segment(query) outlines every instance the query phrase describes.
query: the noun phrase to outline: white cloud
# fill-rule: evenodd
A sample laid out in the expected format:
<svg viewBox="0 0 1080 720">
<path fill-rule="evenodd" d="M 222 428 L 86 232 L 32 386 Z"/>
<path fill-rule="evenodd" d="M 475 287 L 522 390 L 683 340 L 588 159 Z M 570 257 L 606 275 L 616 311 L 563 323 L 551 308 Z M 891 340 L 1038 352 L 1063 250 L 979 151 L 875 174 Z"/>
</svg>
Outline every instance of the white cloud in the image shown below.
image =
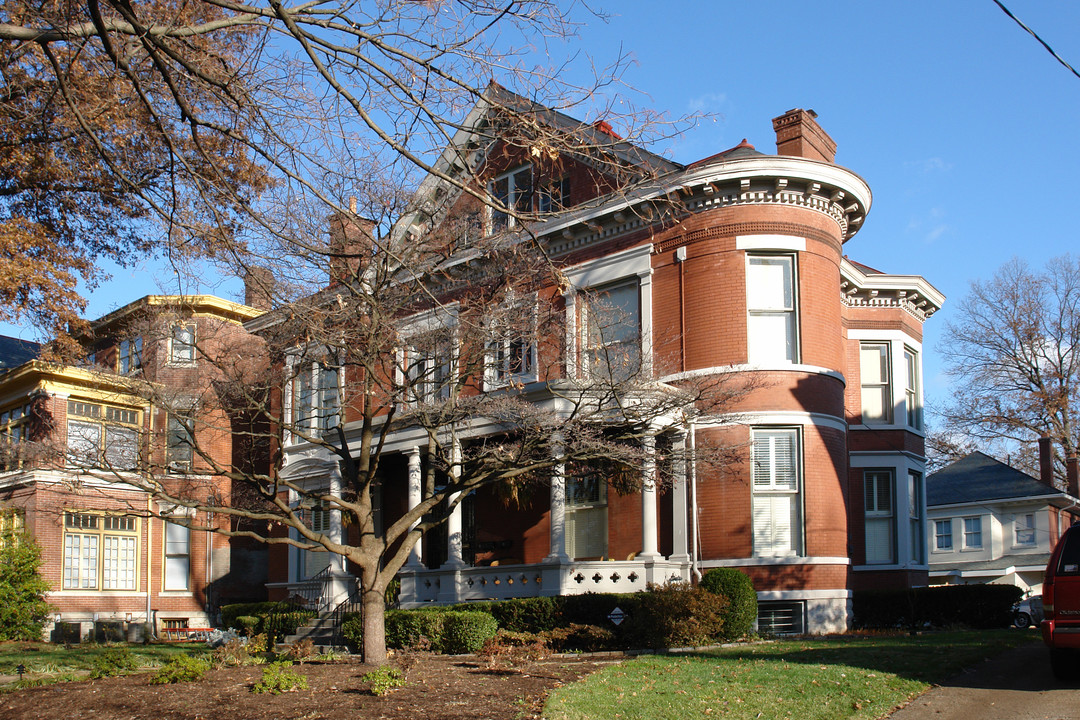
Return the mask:
<svg viewBox="0 0 1080 720">
<path fill-rule="evenodd" d="M 689 112 L 715 112 L 721 106 L 727 103 L 727 96 L 723 93 L 707 93 L 691 99 L 687 102 Z"/>
<path fill-rule="evenodd" d="M 952 164 L 939 157 L 926 158 L 926 159 L 907 161 L 904 162 L 904 167 L 914 169 L 924 174 L 928 174 L 938 172 L 948 172 L 953 168 Z"/>
</svg>

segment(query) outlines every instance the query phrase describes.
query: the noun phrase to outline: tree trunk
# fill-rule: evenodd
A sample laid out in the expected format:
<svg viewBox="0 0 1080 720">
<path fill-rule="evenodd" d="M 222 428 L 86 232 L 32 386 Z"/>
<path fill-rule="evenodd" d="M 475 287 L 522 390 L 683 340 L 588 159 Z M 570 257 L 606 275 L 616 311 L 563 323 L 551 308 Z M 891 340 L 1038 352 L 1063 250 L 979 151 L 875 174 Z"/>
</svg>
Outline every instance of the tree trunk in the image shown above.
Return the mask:
<svg viewBox="0 0 1080 720">
<path fill-rule="evenodd" d="M 363 662 L 378 665 L 385 663 L 387 656 L 386 651 L 384 619 L 385 615 L 385 601 L 384 590 L 377 587 L 365 587 L 362 592 L 363 645 L 362 650 Z"/>
</svg>

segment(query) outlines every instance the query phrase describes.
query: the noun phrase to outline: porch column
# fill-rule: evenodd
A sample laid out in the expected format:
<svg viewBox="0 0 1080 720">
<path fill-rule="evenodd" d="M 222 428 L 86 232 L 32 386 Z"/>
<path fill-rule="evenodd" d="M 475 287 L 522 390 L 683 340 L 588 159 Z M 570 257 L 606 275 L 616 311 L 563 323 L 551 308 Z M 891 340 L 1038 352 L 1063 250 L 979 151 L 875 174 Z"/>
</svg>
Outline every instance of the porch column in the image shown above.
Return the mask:
<svg viewBox="0 0 1080 720">
<path fill-rule="evenodd" d="M 460 503 L 454 507 L 447 521 L 448 555 L 445 567 L 458 568 L 466 566 L 463 557 L 462 508 Z M 452 439 L 451 452 L 451 472 L 455 481 L 461 470 L 461 449 L 460 442 L 455 435 Z M 455 492 L 448 497 L 448 502 L 454 505 L 460 498 L 460 492 Z"/>
<path fill-rule="evenodd" d="M 565 505 L 566 501 L 565 482 L 565 464 L 560 461 L 553 467 L 550 483 L 549 503 L 550 507 L 549 518 L 549 553 L 544 562 L 568 562 L 570 558 L 566 551 Z M 563 437 L 557 433 L 552 438 L 553 453 L 557 459 L 561 460 L 563 456 Z"/>
<path fill-rule="evenodd" d="M 422 501 L 422 478 L 420 448 L 415 446 L 407 450 L 408 470 L 408 476 L 407 500 L 409 511 L 418 506 Z M 407 566 L 419 570 L 422 566 L 423 539 L 422 537 L 416 541 L 410 552 Z M 410 531 L 419 524 L 419 519 L 410 525 Z"/>
<path fill-rule="evenodd" d="M 650 430 L 643 438 L 644 460 L 642 474 L 642 549 L 639 557 L 646 560 L 655 560 L 661 557 L 658 551 L 658 529 L 657 514 L 658 504 L 655 477 L 656 466 L 655 457 L 655 434 Z"/>
<path fill-rule="evenodd" d="M 340 509 L 331 509 L 329 516 L 329 532 L 327 533 L 332 541 L 339 544 L 345 544 L 344 529 Z M 329 494 L 335 498 L 342 498 L 342 486 L 341 477 L 338 472 L 332 472 L 329 479 Z M 340 554 L 331 554 L 331 574 L 345 573 L 345 557 Z"/>
<path fill-rule="evenodd" d="M 672 533 L 673 545 L 672 554 L 669 559 L 674 562 L 689 563 L 690 559 L 688 540 L 688 492 L 687 471 L 688 467 L 686 433 L 682 432 L 677 435 L 672 447 L 673 463 L 672 512 Z"/>
</svg>

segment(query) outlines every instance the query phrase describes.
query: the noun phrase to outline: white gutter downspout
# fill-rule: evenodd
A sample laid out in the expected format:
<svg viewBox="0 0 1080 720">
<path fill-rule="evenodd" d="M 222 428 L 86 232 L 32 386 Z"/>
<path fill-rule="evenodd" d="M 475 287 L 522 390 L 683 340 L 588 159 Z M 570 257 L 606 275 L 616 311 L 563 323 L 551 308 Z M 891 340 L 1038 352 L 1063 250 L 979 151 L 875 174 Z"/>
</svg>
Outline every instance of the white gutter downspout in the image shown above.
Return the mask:
<svg viewBox="0 0 1080 720">
<path fill-rule="evenodd" d="M 697 501 L 696 447 L 696 429 L 691 421 L 687 438 L 689 455 L 690 502 L 692 515 L 691 530 L 692 534 L 691 551 L 691 572 L 698 582 L 703 578 L 699 568 L 700 555 L 699 510 Z"/>
</svg>

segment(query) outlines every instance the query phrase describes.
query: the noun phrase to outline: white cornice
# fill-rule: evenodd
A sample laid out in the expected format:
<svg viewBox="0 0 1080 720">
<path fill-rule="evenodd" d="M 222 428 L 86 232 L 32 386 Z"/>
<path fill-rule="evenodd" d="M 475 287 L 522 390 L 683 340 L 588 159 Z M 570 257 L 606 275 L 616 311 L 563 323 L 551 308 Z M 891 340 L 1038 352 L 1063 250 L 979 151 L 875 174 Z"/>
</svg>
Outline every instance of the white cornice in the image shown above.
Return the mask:
<svg viewBox="0 0 1080 720">
<path fill-rule="evenodd" d="M 869 307 L 873 308 L 892 307 L 900 308 L 923 320 L 940 310 L 946 300 L 945 296 L 924 278 L 917 275 L 895 275 L 864 272 L 847 258 L 841 260 L 841 297 L 844 304 L 850 307 Z"/>
</svg>

